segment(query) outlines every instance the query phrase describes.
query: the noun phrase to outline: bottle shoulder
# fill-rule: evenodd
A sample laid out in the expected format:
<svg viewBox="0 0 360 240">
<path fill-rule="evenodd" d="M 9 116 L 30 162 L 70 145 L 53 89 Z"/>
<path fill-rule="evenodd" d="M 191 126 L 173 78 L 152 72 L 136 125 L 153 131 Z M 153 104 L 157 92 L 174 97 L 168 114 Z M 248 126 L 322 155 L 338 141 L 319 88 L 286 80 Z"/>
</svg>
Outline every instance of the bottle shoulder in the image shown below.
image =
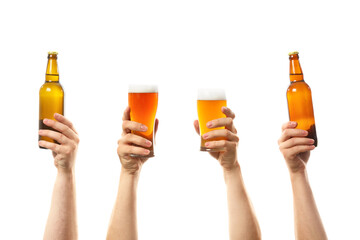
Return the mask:
<svg viewBox="0 0 360 240">
<path fill-rule="evenodd" d="M 300 81 L 302 82 L 294 82 L 290 83 L 289 87 L 288 87 L 287 91 L 291 91 L 295 89 L 300 90 L 304 90 L 304 91 L 308 90 L 311 91 L 311 89 L 309 85 L 304 81 Z"/>
<path fill-rule="evenodd" d="M 58 82 L 45 82 L 40 88 L 40 92 L 45 92 L 58 91 L 63 92 L 63 89 L 60 83 Z"/>
</svg>

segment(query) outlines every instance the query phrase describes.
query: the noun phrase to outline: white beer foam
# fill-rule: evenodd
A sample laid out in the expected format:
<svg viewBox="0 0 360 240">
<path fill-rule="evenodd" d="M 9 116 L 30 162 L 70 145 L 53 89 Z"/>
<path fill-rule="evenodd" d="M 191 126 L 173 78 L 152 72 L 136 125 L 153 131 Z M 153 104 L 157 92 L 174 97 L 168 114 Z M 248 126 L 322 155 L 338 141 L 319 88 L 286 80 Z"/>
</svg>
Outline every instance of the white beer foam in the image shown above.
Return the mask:
<svg viewBox="0 0 360 240">
<path fill-rule="evenodd" d="M 158 92 L 158 86 L 156 85 L 145 85 L 135 84 L 131 84 L 130 86 L 129 84 L 128 92 L 131 93 L 153 93 Z"/>
<path fill-rule="evenodd" d="M 225 91 L 224 89 L 208 89 L 202 88 L 204 89 L 198 89 L 198 100 L 226 100 L 226 96 Z"/>
</svg>

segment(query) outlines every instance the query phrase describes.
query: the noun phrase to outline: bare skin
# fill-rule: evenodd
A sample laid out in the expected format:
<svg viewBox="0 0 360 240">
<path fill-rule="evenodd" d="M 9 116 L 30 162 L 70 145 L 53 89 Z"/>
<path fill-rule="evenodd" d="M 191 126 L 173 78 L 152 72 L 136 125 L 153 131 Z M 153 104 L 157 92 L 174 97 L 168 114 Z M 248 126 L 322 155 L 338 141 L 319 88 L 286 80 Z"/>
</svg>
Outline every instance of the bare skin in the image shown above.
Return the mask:
<svg viewBox="0 0 360 240">
<path fill-rule="evenodd" d="M 236 129 L 233 123 L 235 115 L 229 108 L 223 106 L 222 111 L 226 116 L 226 118 L 216 119 L 207 123 L 207 128 L 225 127 L 225 129 L 211 131 L 203 135 L 202 138 L 208 140 L 214 139 L 220 137 L 226 138 L 226 140 L 214 141 L 207 142 L 206 147 L 209 148 L 225 148 L 224 152 L 211 152 L 210 155 L 218 160 L 223 169 L 224 177 L 227 188 L 228 209 L 229 215 L 229 232 L 230 240 L 248 240 L 261 239 L 261 231 L 253 208 L 245 187 L 237 157 L 237 148 L 239 140 Z M 199 124 L 198 120 L 194 120 L 194 126 L 196 131 L 199 135 Z"/>
<path fill-rule="evenodd" d="M 39 130 L 39 135 L 48 137 L 56 140 L 59 144 L 47 142 L 48 141 L 39 141 L 39 145 L 51 150 L 54 158 L 54 164 L 58 171 L 53 191 L 51 206 L 44 234 L 44 240 L 74 240 L 78 239 L 76 208 L 75 170 L 74 172 L 76 155 L 79 142 L 79 137 L 72 123 L 62 115 L 56 113 L 54 116 L 56 121 L 48 119 L 43 120 L 44 124 L 60 132 L 48 130 Z"/>
<path fill-rule="evenodd" d="M 118 142 L 118 147 L 117 152 L 122 166 L 121 169 L 118 193 L 111 217 L 107 235 L 108 240 L 116 239 L 117 240 L 138 240 L 137 227 L 137 216 L 136 212 L 137 192 L 137 186 L 142 166 L 148 159 L 147 155 L 151 152 L 145 147 L 149 147 L 153 144 L 146 139 L 131 133 L 131 131 L 141 131 L 145 132 L 147 130 L 147 126 L 136 122 L 130 121 L 130 108 L 127 106 L 123 116 L 123 126 L 122 124 L 123 131 L 121 139 Z M 155 134 L 157 131 L 159 121 L 156 118 L 155 125 Z M 143 157 L 133 157 L 132 154 L 140 155 Z"/>
<path fill-rule="evenodd" d="M 307 163 L 309 160 L 311 150 L 315 149 L 314 140 L 307 138 L 308 132 L 300 129 L 295 129 L 298 123 L 294 122 L 288 122 L 282 125 L 282 134 L 278 141 L 279 148 L 285 159 L 289 170 L 293 193 L 295 225 L 295 233 L 296 239 L 326 240 L 327 236 L 318 211 L 314 197 L 312 192 L 307 174 L 306 167 Z"/>
</svg>

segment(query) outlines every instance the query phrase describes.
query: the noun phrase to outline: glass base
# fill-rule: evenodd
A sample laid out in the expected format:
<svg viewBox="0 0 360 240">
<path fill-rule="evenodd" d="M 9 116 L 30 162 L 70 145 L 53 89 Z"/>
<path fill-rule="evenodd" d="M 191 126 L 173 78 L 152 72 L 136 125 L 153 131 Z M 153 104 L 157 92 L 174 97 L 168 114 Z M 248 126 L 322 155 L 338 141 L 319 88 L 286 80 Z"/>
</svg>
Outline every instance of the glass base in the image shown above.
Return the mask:
<svg viewBox="0 0 360 240">
<path fill-rule="evenodd" d="M 200 151 L 211 152 L 222 152 L 226 150 L 223 148 L 211 149 L 204 147 L 200 147 Z"/>
</svg>

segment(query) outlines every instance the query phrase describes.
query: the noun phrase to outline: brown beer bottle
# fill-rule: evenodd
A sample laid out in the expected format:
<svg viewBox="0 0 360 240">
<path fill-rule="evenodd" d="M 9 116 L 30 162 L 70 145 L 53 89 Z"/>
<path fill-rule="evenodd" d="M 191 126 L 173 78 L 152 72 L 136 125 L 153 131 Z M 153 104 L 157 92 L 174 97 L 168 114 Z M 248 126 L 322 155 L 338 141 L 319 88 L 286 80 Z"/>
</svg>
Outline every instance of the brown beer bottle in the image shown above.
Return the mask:
<svg viewBox="0 0 360 240">
<path fill-rule="evenodd" d="M 57 131 L 47 126 L 43 123 L 43 119 L 47 118 L 48 119 L 54 119 L 54 113 L 64 114 L 64 92 L 62 87 L 59 82 L 59 77 L 57 61 L 57 57 L 58 53 L 56 52 L 48 52 L 48 60 L 45 79 L 45 83 L 41 87 L 39 93 L 39 129 L 47 129 Z M 39 136 L 39 140 L 43 140 L 51 142 L 57 142 L 52 139 L 45 137 Z"/>
<path fill-rule="evenodd" d="M 301 129 L 308 131 L 308 138 L 314 139 L 314 145 L 317 146 L 317 139 L 313 107 L 312 100 L 311 90 L 308 84 L 304 80 L 302 70 L 299 61 L 299 57 L 298 52 L 289 52 L 290 68 L 290 79 L 291 83 L 287 90 L 287 98 L 289 115 L 290 121 L 294 121 L 298 123 L 296 128 Z"/>
</svg>

